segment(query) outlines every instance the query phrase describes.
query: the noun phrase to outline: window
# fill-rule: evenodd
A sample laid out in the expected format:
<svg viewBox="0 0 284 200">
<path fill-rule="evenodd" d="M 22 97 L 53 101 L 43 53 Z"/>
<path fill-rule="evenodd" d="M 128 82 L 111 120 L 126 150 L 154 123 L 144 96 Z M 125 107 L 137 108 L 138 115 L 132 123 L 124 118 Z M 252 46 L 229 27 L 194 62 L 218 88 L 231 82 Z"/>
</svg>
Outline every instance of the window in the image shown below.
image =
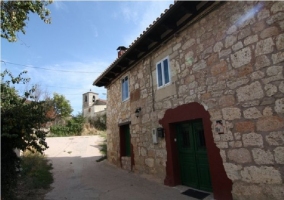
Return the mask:
<svg viewBox="0 0 284 200">
<path fill-rule="evenodd" d="M 123 79 L 122 80 L 122 101 L 124 101 L 128 99 L 129 97 L 129 80 L 127 76 Z"/>
<path fill-rule="evenodd" d="M 165 58 L 159 62 L 158 62 L 156 66 L 157 74 L 157 82 L 158 88 L 166 85 L 170 83 L 170 73 L 169 58 L 167 57 Z"/>
<path fill-rule="evenodd" d="M 85 102 L 87 102 L 87 96 L 85 94 Z"/>
</svg>

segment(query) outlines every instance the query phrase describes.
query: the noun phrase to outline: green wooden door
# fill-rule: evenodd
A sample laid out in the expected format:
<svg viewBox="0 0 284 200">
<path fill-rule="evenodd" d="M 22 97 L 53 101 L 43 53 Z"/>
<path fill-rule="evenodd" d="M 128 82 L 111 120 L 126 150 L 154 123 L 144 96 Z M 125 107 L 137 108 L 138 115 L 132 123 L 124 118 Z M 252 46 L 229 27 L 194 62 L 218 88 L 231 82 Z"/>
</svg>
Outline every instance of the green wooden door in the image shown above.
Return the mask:
<svg viewBox="0 0 284 200">
<path fill-rule="evenodd" d="M 130 129 L 128 125 L 124 127 L 126 128 L 124 130 L 125 138 L 125 156 L 131 156 L 131 144 Z"/>
<path fill-rule="evenodd" d="M 178 149 L 181 179 L 183 185 L 186 185 L 194 188 L 203 190 L 208 191 L 212 191 L 211 181 L 209 169 L 209 165 L 207 155 L 206 145 L 205 141 L 203 125 L 201 119 L 183 123 L 181 123 L 176 125 L 177 135 Z"/>
</svg>

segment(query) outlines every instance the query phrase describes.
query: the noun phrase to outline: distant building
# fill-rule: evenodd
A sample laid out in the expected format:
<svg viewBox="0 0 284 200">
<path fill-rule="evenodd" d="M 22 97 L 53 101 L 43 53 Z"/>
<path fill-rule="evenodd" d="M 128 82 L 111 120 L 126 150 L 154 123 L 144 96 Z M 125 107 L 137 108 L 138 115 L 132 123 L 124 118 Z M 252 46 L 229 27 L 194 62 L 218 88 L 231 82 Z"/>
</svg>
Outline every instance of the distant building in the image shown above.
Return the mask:
<svg viewBox="0 0 284 200">
<path fill-rule="evenodd" d="M 107 101 L 98 98 L 98 93 L 95 93 L 91 91 L 90 92 L 84 93 L 82 98 L 83 98 L 82 108 L 82 112 L 84 117 L 89 118 L 96 117 L 94 116 L 100 115 L 106 112 L 106 103 Z"/>
</svg>

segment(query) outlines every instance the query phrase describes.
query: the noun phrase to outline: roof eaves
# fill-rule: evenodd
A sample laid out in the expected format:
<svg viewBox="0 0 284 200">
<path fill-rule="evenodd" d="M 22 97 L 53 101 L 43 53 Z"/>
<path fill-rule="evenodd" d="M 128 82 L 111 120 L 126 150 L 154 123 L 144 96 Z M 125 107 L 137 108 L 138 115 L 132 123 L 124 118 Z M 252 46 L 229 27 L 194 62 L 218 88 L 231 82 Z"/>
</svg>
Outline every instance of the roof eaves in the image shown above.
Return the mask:
<svg viewBox="0 0 284 200">
<path fill-rule="evenodd" d="M 143 32 L 140 36 L 139 36 L 130 44 L 128 49 L 127 49 L 123 55 L 118 58 L 102 73 L 93 83 L 93 85 L 97 85 L 100 80 L 109 72 L 110 72 L 121 59 L 122 61 L 124 57 L 126 57 L 128 52 L 130 52 L 135 45 L 136 44 L 152 29 L 155 25 L 156 24 L 160 21 L 164 15 L 170 11 L 173 7 L 175 5 L 179 2 L 175 0 L 174 5 L 172 4 L 169 5 L 169 9 L 165 9 L 163 13 L 160 14 L 160 17 L 157 17 Z"/>
</svg>

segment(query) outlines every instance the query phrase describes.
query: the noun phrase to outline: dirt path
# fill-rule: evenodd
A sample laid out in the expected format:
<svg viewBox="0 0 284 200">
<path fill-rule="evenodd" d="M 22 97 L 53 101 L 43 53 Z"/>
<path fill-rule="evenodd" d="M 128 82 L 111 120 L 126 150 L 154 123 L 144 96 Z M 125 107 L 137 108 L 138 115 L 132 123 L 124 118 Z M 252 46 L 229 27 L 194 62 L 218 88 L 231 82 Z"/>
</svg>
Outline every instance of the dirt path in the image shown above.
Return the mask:
<svg viewBox="0 0 284 200">
<path fill-rule="evenodd" d="M 137 200 L 176 199 L 180 200 L 187 199 L 187 200 L 194 199 L 184 195 L 180 194 L 182 187 L 173 188 L 165 186 L 156 182 L 147 180 L 136 174 L 125 171 L 110 164 L 106 161 L 100 162 L 95 161 L 101 157 L 99 149 L 99 144 L 104 140 L 99 136 L 79 136 L 75 137 L 46 138 L 50 148 L 46 152 L 46 154 L 53 164 L 54 183 L 52 185 L 53 189 L 45 195 L 45 200 L 114 200 L 130 199 Z"/>
</svg>

